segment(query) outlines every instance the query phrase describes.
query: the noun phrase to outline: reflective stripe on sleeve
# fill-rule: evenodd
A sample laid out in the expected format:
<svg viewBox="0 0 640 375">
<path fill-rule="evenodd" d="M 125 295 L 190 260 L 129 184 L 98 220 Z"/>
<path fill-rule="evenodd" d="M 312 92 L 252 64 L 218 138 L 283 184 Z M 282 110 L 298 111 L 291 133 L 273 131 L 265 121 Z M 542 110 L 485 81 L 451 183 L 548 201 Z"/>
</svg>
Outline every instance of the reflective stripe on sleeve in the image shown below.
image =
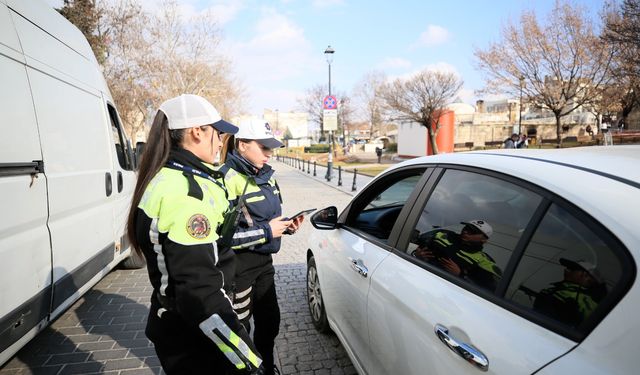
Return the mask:
<svg viewBox="0 0 640 375">
<path fill-rule="evenodd" d="M 214 265 L 217 265 L 219 260 L 219 255 L 217 242 L 215 241 L 211 244 L 213 245 L 214 253 Z"/>
<path fill-rule="evenodd" d="M 150 224 L 149 233 L 149 238 L 153 245 L 153 248 L 156 254 L 156 258 L 158 269 L 161 274 L 161 284 L 159 289 L 159 293 L 164 296 L 166 295 L 166 290 L 168 286 L 168 278 L 169 278 L 164 255 L 162 251 L 162 247 L 159 242 L 158 219 L 154 218 Z"/>
<path fill-rule="evenodd" d="M 217 314 L 214 314 L 207 319 L 199 324 L 199 326 L 203 333 L 212 340 L 237 369 L 244 369 L 248 366 L 259 367 L 262 361 L 248 346 L 241 338 L 226 325 L 221 317 Z"/>
<path fill-rule="evenodd" d="M 261 239 L 254 241 L 242 244 L 242 245 L 231 247 L 235 250 L 243 249 L 245 248 L 249 248 L 256 245 L 266 243 L 266 239 L 262 238 Z"/>
<path fill-rule="evenodd" d="M 264 231 L 263 229 L 259 229 L 257 230 L 242 232 L 235 233 L 233 236 L 234 239 L 246 238 L 249 237 L 258 236 L 262 236 L 264 235 Z"/>
</svg>

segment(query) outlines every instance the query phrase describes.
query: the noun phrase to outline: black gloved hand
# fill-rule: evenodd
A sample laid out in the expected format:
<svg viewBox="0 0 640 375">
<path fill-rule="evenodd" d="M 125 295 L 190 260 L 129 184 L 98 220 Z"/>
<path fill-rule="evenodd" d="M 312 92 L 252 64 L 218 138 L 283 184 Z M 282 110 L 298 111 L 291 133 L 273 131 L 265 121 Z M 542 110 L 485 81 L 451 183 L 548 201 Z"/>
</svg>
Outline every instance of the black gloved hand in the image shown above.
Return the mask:
<svg viewBox="0 0 640 375">
<path fill-rule="evenodd" d="M 264 375 L 266 370 L 263 364 L 262 363 L 259 367 L 259 368 L 252 370 L 254 371 L 249 372 L 249 374 L 254 375 Z"/>
</svg>

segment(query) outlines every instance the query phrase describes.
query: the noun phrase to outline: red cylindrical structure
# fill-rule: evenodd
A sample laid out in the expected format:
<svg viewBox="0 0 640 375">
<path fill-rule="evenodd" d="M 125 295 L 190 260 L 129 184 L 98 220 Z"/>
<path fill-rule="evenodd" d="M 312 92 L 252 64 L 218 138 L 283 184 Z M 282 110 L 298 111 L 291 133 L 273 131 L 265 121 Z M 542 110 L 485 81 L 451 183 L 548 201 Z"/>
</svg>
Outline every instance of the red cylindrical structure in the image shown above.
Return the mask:
<svg viewBox="0 0 640 375">
<path fill-rule="evenodd" d="M 445 110 L 440 113 L 438 120 L 440 125 L 436 138 L 436 143 L 439 153 L 449 153 L 454 151 L 454 125 L 455 115 L 453 111 Z M 430 139 L 427 133 L 427 155 L 433 155 Z M 433 121 L 432 126 L 435 132 L 437 122 Z"/>
</svg>

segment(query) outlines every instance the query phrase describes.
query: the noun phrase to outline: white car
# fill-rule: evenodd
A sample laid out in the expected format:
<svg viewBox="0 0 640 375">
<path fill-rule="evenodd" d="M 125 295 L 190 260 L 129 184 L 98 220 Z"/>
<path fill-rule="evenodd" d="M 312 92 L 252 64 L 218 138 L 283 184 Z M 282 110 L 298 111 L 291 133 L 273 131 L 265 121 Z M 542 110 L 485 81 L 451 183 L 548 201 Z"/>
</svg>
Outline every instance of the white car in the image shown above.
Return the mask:
<svg viewBox="0 0 640 375">
<path fill-rule="evenodd" d="M 334 330 L 360 374 L 477 374 L 483 371 L 494 374 L 636 374 L 640 327 L 640 286 L 635 284 L 640 252 L 640 145 L 543 150 L 525 149 L 459 153 L 418 158 L 393 166 L 368 184 L 339 215 L 335 206 L 316 212 L 310 220 L 317 229 L 310 239 L 307 257 L 308 302 L 314 324 L 319 331 Z"/>
</svg>

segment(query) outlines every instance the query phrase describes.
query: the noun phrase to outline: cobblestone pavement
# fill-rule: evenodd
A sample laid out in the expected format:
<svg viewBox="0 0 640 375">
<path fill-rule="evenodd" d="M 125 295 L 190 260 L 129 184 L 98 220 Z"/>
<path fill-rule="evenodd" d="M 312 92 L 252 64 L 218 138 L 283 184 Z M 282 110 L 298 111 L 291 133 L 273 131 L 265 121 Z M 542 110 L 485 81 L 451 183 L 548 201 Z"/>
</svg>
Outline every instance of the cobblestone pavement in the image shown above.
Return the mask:
<svg viewBox="0 0 640 375">
<path fill-rule="evenodd" d="M 0 375 L 19 374 L 110 374 L 125 375 L 164 374 L 161 368 L 152 345 L 143 334 L 148 311 L 151 288 L 145 270 L 127 270 L 117 269 L 110 273 L 51 325 L 42 332 L 0 369 Z M 297 233 L 284 239 L 282 249 L 274 258 L 277 272 L 276 281 L 282 316 L 280 334 L 275 342 L 282 374 L 352 374 L 356 373 L 345 351 L 335 336 L 318 334 L 313 327 L 306 303 L 306 241 L 313 227 L 306 222 Z M 276 175 L 283 193 L 285 216 L 306 208 L 322 208 L 334 204 L 341 211 L 351 198 L 350 185 L 341 190 L 294 168 L 275 161 Z"/>
</svg>

